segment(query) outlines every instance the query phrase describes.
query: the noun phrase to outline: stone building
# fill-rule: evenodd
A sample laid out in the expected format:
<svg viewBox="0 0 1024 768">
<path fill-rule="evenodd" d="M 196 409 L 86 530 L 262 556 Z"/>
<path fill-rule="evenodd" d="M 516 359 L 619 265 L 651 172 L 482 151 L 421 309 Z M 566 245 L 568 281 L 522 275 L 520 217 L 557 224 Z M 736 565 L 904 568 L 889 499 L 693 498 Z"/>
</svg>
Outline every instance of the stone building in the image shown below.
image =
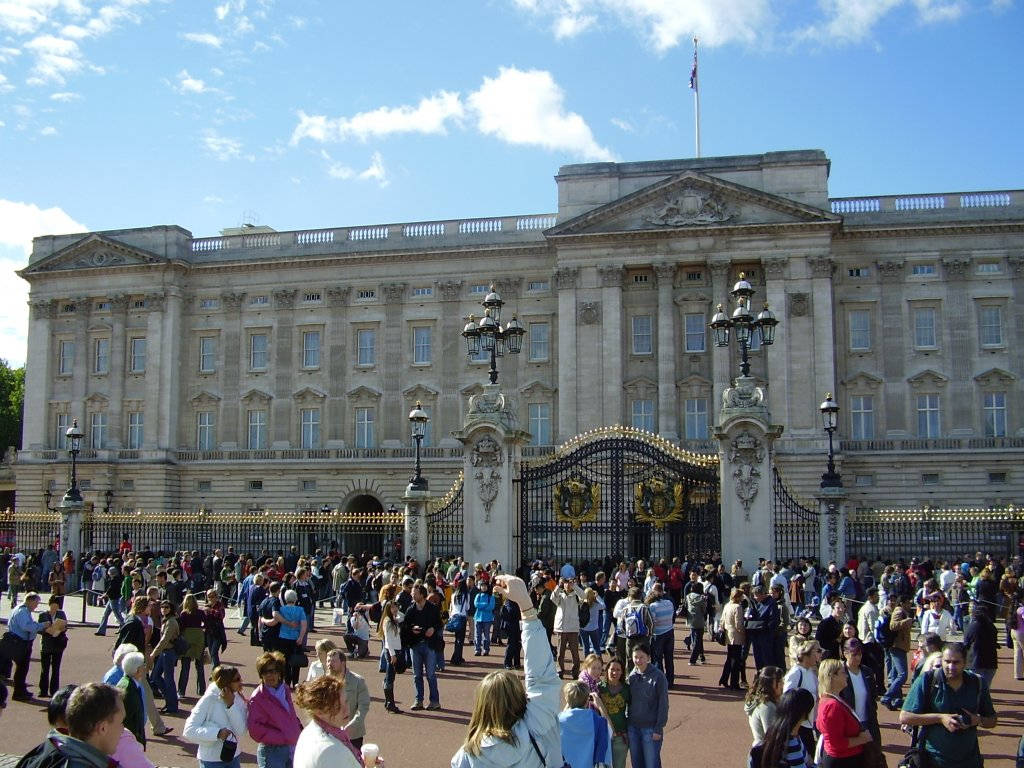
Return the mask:
<svg viewBox="0 0 1024 768">
<path fill-rule="evenodd" d="M 723 389 L 739 369 L 736 351 L 714 348 L 706 324 L 742 271 L 781 320 L 774 347 L 751 350 L 752 368 L 784 433 L 776 445 L 779 467 L 792 491 L 811 496 L 824 469 L 826 445 L 817 406 L 832 391 L 841 407 L 837 461 L 853 508 L 955 504 L 982 506 L 1013 503 L 1024 485 L 1024 409 L 1020 408 L 1024 357 L 1014 335 L 1024 327 L 1024 191 L 830 199 L 828 192 L 829 159 L 819 150 L 669 161 L 572 165 L 559 169 L 557 213 L 279 232 L 263 226 L 199 238 L 177 225 L 38 237 L 22 277 L 31 284 L 24 441 L 16 463 L 18 508 L 41 509 L 48 488 L 58 496 L 68 481 L 63 433 L 75 418 L 85 433 L 80 475 L 86 500 L 119 511 L 172 512 L 315 509 L 372 510 L 400 503 L 413 455 L 406 416 L 416 401 L 431 415 L 423 469 L 437 495 L 450 488 L 461 465 L 461 448 L 450 434 L 459 429 L 469 398 L 486 381 L 487 359 L 467 360 L 460 330 L 493 284 L 527 331 L 522 353 L 499 360 L 501 389 L 517 398 L 520 423 L 534 437 L 527 458 L 599 425 L 626 424 L 646 428 L 695 451 L 717 450 L 710 438 Z"/>
</svg>

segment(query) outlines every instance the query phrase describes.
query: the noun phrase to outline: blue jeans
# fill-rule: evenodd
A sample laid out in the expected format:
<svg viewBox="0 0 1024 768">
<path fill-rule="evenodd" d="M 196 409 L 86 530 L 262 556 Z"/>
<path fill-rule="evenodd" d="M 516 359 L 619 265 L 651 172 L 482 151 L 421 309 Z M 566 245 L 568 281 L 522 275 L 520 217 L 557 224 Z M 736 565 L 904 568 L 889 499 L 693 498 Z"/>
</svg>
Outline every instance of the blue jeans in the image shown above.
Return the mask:
<svg viewBox="0 0 1024 768">
<path fill-rule="evenodd" d="M 220 665 L 220 659 L 219 655 L 221 644 L 220 638 L 207 637 L 207 648 L 209 651 L 211 659 L 211 669 L 212 669 Z"/>
<path fill-rule="evenodd" d="M 200 760 L 200 768 L 240 768 L 240 759 L 237 755 L 233 760 L 228 762 L 222 761 L 206 761 Z"/>
<path fill-rule="evenodd" d="M 121 611 L 120 598 L 109 598 L 103 613 L 100 624 L 97 630 L 97 634 L 104 634 L 106 630 L 111 611 L 115 615 L 120 625 L 124 623 L 124 619 Z"/>
<path fill-rule="evenodd" d="M 422 703 L 424 699 L 424 691 L 423 678 L 426 674 L 429 689 L 429 705 L 439 705 L 439 695 L 435 671 L 435 663 L 434 652 L 426 642 L 421 642 L 411 648 L 413 665 L 415 673 L 414 681 L 416 694 L 416 702 Z"/>
<path fill-rule="evenodd" d="M 996 669 L 990 669 L 972 668 L 973 673 L 974 672 L 986 682 L 991 691 L 992 682 L 996 673 Z"/>
<path fill-rule="evenodd" d="M 629 749 L 632 768 L 661 768 L 660 754 L 663 740 L 653 740 L 654 728 L 640 728 L 630 725 L 628 729 Z"/>
<path fill-rule="evenodd" d="M 884 703 L 888 702 L 896 706 L 902 699 L 902 687 L 907 678 L 908 671 L 907 662 L 907 652 L 894 648 L 885 648 L 886 664 L 888 671 L 889 687 L 881 698 Z"/>
<path fill-rule="evenodd" d="M 489 652 L 490 648 L 490 632 L 493 621 L 475 621 L 475 650 L 478 652 Z"/>
<path fill-rule="evenodd" d="M 585 655 L 593 653 L 598 654 L 602 654 L 604 649 L 601 643 L 600 628 L 592 630 L 584 631 L 580 630 L 580 638 L 584 651 Z"/>
<path fill-rule="evenodd" d="M 177 661 L 177 657 L 173 650 L 168 650 L 161 653 L 154 666 L 152 679 L 158 684 L 163 694 L 167 714 L 177 713 L 178 709 L 178 702 L 177 689 L 174 677 L 174 672 Z"/>
<path fill-rule="evenodd" d="M 267 745 L 260 743 L 257 747 L 257 764 L 259 768 L 292 768 L 293 763 L 294 747 L 290 745 Z"/>
</svg>

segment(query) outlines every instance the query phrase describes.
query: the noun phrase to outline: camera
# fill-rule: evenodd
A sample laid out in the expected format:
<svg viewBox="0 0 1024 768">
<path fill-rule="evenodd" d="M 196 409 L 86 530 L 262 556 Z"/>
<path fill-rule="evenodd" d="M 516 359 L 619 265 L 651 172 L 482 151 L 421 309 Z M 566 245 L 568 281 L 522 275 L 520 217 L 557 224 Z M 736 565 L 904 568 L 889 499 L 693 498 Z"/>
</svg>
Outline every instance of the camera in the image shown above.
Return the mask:
<svg viewBox="0 0 1024 768">
<path fill-rule="evenodd" d="M 965 728 L 970 727 L 970 716 L 965 713 L 961 713 L 955 716 L 960 726 Z"/>
</svg>

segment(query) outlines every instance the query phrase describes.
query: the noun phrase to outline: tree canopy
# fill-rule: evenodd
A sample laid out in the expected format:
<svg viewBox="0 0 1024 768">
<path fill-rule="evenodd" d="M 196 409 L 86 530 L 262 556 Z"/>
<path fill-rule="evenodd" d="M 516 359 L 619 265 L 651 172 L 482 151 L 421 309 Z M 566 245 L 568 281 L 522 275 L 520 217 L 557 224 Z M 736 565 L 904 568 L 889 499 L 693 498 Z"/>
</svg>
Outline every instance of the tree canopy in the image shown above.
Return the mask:
<svg viewBox="0 0 1024 768">
<path fill-rule="evenodd" d="M 4 453 L 9 446 L 20 448 L 22 437 L 24 393 L 24 367 L 16 368 L 11 368 L 5 360 L 0 359 L 0 454 Z"/>
</svg>

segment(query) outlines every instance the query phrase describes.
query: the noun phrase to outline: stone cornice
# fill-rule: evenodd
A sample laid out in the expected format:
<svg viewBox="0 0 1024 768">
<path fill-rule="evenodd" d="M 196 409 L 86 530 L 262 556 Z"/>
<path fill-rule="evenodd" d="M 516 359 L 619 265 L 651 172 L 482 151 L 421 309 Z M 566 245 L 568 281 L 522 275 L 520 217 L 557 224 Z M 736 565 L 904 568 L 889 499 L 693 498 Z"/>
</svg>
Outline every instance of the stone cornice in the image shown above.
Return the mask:
<svg viewBox="0 0 1024 768">
<path fill-rule="evenodd" d="M 716 224 L 698 227 L 691 227 L 675 229 L 625 230 L 562 234 L 549 236 L 549 240 L 556 247 L 563 243 L 583 241 L 595 244 L 601 244 L 609 242 L 644 242 L 653 240 L 686 239 L 737 235 L 765 234 L 774 235 L 827 232 L 837 233 L 841 224 L 837 221 L 821 221 L 819 222 L 794 222 L 739 224 Z"/>
<path fill-rule="evenodd" d="M 989 224 L 976 222 L 968 224 L 942 223 L 931 225 L 922 224 L 890 225 L 885 226 L 879 225 L 850 226 L 845 225 L 836 232 L 836 239 L 903 237 L 915 235 L 935 236 L 954 235 L 1024 233 L 1024 223 L 1015 223 L 997 222 Z"/>
<path fill-rule="evenodd" d="M 625 275 L 625 268 L 621 265 L 607 265 L 598 267 L 598 271 L 602 287 L 622 287 Z"/>
</svg>

